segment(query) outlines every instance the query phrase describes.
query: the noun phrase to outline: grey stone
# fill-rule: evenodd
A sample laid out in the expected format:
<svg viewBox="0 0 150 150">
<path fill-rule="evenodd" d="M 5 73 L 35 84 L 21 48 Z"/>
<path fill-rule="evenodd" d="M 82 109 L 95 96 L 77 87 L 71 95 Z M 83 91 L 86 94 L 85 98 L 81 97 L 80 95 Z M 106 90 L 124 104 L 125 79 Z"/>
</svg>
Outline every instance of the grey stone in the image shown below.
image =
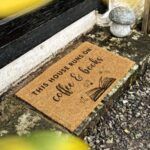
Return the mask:
<svg viewBox="0 0 150 150">
<path fill-rule="evenodd" d="M 133 11 L 125 7 L 118 7 L 114 8 L 110 13 L 109 16 L 110 20 L 118 24 L 129 25 L 133 24 L 135 21 L 135 15 Z"/>
<path fill-rule="evenodd" d="M 135 135 L 136 139 L 138 139 L 142 137 L 142 135 L 143 134 L 139 133 Z"/>
</svg>

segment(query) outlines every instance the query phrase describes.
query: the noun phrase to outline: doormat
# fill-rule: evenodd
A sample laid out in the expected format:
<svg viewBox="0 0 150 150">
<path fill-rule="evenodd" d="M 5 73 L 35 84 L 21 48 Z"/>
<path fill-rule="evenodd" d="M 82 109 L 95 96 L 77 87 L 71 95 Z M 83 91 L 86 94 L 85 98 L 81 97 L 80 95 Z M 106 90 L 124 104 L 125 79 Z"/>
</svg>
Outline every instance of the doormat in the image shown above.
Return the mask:
<svg viewBox="0 0 150 150">
<path fill-rule="evenodd" d="M 125 77 L 130 70 L 135 64 L 134 62 L 128 59 L 113 53 L 101 47 L 99 47 L 88 42 L 83 42 L 80 46 L 51 66 L 45 71 L 15 94 L 20 98 L 34 107 L 38 110 L 46 115 L 56 122 L 60 124 L 64 127 L 73 132 L 77 129 L 80 125 L 89 115 L 97 106 L 102 104 L 102 100 L 107 96 L 119 81 Z"/>
</svg>

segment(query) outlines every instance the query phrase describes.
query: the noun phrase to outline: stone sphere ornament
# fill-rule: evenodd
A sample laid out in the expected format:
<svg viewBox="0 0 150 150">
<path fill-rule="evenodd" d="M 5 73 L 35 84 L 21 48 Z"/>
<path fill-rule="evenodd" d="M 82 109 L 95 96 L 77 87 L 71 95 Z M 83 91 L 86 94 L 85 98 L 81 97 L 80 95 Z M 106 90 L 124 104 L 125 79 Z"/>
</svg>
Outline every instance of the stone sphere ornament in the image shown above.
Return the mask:
<svg viewBox="0 0 150 150">
<path fill-rule="evenodd" d="M 117 37 L 125 37 L 129 35 L 130 35 L 131 31 L 131 25 L 134 24 L 134 23 L 136 19 L 134 12 L 128 8 L 124 7 L 117 7 L 113 9 L 112 9 L 109 15 L 109 17 L 112 22 L 111 27 L 110 25 L 110 30 L 113 35 Z"/>
</svg>

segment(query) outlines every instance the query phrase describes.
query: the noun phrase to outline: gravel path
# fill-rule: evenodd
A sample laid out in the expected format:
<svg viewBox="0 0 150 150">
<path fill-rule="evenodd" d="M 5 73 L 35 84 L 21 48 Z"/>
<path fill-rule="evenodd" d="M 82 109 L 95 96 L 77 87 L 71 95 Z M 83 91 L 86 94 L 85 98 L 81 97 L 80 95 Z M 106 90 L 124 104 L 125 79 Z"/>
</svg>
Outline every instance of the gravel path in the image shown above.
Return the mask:
<svg viewBox="0 0 150 150">
<path fill-rule="evenodd" d="M 150 110 L 150 58 L 149 60 L 149 64 L 146 71 L 145 75 L 138 80 L 137 80 L 135 84 L 128 89 L 120 98 L 120 99 L 114 102 L 112 107 L 106 112 L 105 116 L 101 116 L 100 119 L 99 123 L 94 127 L 92 131 L 89 128 L 88 134 L 85 138 L 85 139 L 90 145 L 93 149 L 94 150 L 149 150 L 150 148 L 150 114 L 149 116 Z"/>
</svg>

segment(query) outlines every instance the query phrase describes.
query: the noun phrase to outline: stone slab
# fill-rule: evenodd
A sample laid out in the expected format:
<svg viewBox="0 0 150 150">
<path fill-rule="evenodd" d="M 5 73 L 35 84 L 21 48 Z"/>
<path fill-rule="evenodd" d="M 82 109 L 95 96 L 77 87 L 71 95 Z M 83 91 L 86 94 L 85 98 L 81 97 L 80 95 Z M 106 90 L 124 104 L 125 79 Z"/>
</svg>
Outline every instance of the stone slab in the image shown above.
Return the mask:
<svg viewBox="0 0 150 150">
<path fill-rule="evenodd" d="M 126 77 L 129 71 L 134 67 L 135 64 L 136 63 L 128 59 L 112 53 L 101 47 L 99 47 L 88 42 L 83 42 L 80 46 L 45 70 L 45 71 L 32 81 L 16 93 L 17 96 L 37 109 L 49 117 L 69 130 L 73 132 L 79 127 L 94 110 L 98 106 L 102 105 L 102 101 L 122 79 Z"/>
<path fill-rule="evenodd" d="M 109 27 L 96 27 L 90 32 L 85 35 L 87 36 L 84 36 L 83 41 L 88 41 L 99 46 L 103 46 L 104 47 L 108 50 L 112 52 L 128 58 L 136 62 L 139 66 L 138 74 L 143 74 L 147 65 L 148 59 L 150 55 L 150 34 L 148 35 L 144 35 L 140 30 L 140 25 L 137 25 L 137 28 L 132 30 L 131 35 L 127 37 L 123 38 L 118 38 L 111 35 Z"/>
<path fill-rule="evenodd" d="M 48 130 L 52 129 L 52 130 L 56 129 L 61 131 L 68 132 L 65 128 L 55 123 L 54 121 L 42 114 L 31 106 L 26 103 L 15 96 L 14 93 L 23 87 L 29 82 L 35 78 L 45 70 L 52 64 L 54 63 L 78 46 L 82 41 L 88 41 L 97 45 L 101 47 L 105 47 L 108 50 L 112 52 L 128 58 L 134 61 L 138 64 L 133 67 L 124 78 L 120 81 L 118 85 L 113 88 L 111 93 L 109 93 L 102 102 L 103 105 L 100 105 L 93 110 L 93 111 L 80 126 L 74 132 L 76 135 L 84 137 L 84 135 L 88 135 L 88 128 L 94 128 L 97 123 L 101 117 L 105 117 L 105 112 L 112 107 L 114 101 L 117 101 L 118 97 L 127 89 L 132 85 L 136 78 L 139 77 L 139 73 L 144 75 L 144 71 L 148 64 L 148 59 L 150 55 L 150 35 L 144 35 L 138 30 L 133 30 L 133 33 L 129 37 L 123 38 L 116 38 L 111 35 L 108 28 L 98 27 L 94 27 L 92 31 L 86 34 L 72 43 L 66 48 L 61 51 L 55 58 L 45 64 L 41 67 L 35 72 L 29 75 L 26 79 L 22 81 L 14 87 L 9 90 L 4 94 L 0 98 L 0 136 L 10 135 L 15 134 L 26 134 L 34 131 L 35 130 Z M 25 119 L 23 118 L 27 118 L 28 125 L 24 124 L 25 123 L 21 121 Z M 41 119 L 37 122 L 37 116 Z M 32 111 L 30 116 L 28 112 Z"/>
</svg>

